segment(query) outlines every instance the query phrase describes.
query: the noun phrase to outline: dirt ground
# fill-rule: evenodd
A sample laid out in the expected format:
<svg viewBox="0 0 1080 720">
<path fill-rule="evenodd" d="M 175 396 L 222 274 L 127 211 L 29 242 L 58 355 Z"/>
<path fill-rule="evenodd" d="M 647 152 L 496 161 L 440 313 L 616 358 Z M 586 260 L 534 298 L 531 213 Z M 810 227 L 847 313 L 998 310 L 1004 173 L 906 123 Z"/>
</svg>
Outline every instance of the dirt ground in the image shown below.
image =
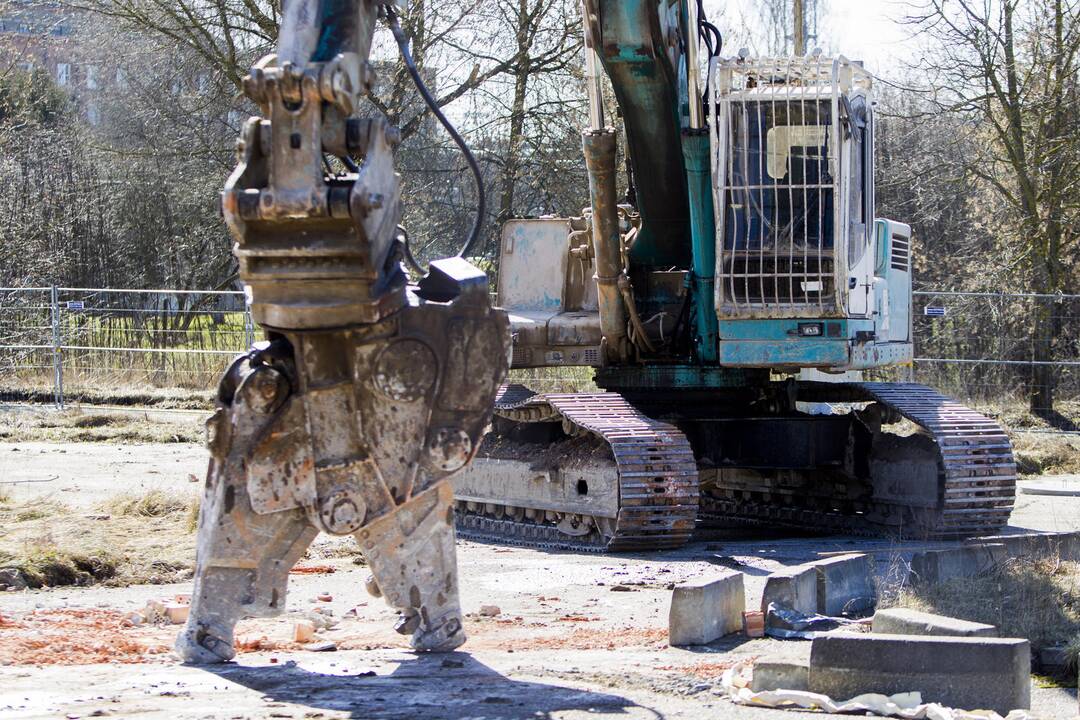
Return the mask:
<svg viewBox="0 0 1080 720">
<path fill-rule="evenodd" d="M 238 635 L 242 651 L 237 662 L 216 668 L 181 667 L 169 653 L 177 625 L 130 625 L 126 617 L 152 599 L 190 591 L 190 582 L 54 588 L 0 593 L 0 718 L 108 717 L 143 718 L 692 718 L 711 717 L 779 719 L 812 715 L 736 707 L 718 694 L 719 675 L 731 664 L 759 657 L 795 657 L 809 653 L 808 643 L 734 636 L 696 650 L 670 648 L 665 641 L 671 584 L 733 568 L 745 573 L 748 607 L 758 604 L 767 572 L 832 553 L 861 550 L 886 563 L 928 544 L 901 545 L 882 540 L 788 538 L 704 540 L 674 552 L 615 556 L 555 553 L 459 541 L 462 598 L 469 642 L 453 655 L 414 656 L 392 628 L 394 613 L 362 590 L 367 571 L 325 537 L 292 577 L 284 617 L 243 622 Z M 113 520 L 94 520 L 117 494 L 159 491 L 194 498 L 200 489 L 207 457 L 200 447 L 182 443 L 132 445 L 22 442 L 0 444 L 0 491 L 18 506 L 63 507 L 68 524 L 106 525 Z M 1011 529 L 1080 530 L 1080 498 L 1019 495 Z M 319 605 L 340 622 L 317 638 L 336 642 L 337 652 L 313 652 L 291 642 L 292 624 Z M 1074 717 L 1077 709 L 1075 691 L 1034 684 L 1033 709 L 1044 718 Z M 176 540 L 149 520 L 125 542 L 155 547 L 154 553 L 165 553 Z M 498 605 L 496 617 L 480 617 L 481 605 Z M 0 525 L 0 546 L 17 524 Z M 55 515 L 24 522 L 57 523 Z M 315 599 L 322 592 L 333 596 L 328 603 Z"/>
</svg>

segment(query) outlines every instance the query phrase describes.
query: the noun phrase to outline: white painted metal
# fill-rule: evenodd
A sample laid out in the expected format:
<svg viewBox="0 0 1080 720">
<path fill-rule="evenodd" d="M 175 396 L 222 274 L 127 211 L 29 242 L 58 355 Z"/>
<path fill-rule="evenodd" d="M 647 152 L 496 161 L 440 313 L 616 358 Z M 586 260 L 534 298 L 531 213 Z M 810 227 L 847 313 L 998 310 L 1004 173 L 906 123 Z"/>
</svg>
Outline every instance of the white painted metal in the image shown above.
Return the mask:
<svg viewBox="0 0 1080 720">
<path fill-rule="evenodd" d="M 823 317 L 867 316 L 873 309 L 869 303 L 873 285 L 873 253 L 868 251 L 872 238 L 872 187 L 867 187 L 854 199 L 862 204 L 853 207 L 852 193 L 860 160 L 872 162 L 872 136 L 865 132 L 868 148 L 855 157 L 853 103 L 857 104 L 869 126 L 871 77 L 862 67 L 843 58 L 829 59 L 812 56 L 754 60 L 743 57 L 713 61 L 712 100 L 717 120 L 711 129 L 712 163 L 717 232 L 716 307 L 720 317 Z"/>
</svg>

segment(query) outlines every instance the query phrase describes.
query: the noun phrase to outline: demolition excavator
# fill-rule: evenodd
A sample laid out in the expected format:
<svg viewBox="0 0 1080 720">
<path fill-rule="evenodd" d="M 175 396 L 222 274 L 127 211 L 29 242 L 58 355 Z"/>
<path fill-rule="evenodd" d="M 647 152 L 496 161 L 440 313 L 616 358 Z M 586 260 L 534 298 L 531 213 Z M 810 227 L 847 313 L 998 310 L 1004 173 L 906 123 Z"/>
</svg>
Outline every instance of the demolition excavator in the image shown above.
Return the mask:
<svg viewBox="0 0 1080 720">
<path fill-rule="evenodd" d="M 409 285 L 401 264 L 411 259 L 401 222 L 402 198 L 393 160 L 401 135 L 384 117 L 361 117 L 360 104 L 375 80 L 369 57 L 374 28 L 380 16 L 390 25 L 417 89 L 463 150 L 479 182 L 477 165 L 422 83 L 391 4 L 375 0 L 292 0 L 285 4 L 277 52 L 259 61 L 245 79 L 245 92 L 262 114 L 247 121 L 238 142 L 238 164 L 222 192 L 222 207 L 254 320 L 264 329 L 265 339 L 232 363 L 220 381 L 216 410 L 206 425 L 211 457 L 199 517 L 197 558 L 190 616 L 175 645 L 186 662 L 222 662 L 234 656 L 234 627 L 239 618 L 278 615 L 285 607 L 288 572 L 319 532 L 356 537 L 373 575 L 367 589 L 401 612 L 397 627 L 418 650 L 451 650 L 463 642 L 454 541 L 452 492 L 446 477 L 468 464 L 491 420 L 496 391 L 506 372 L 510 345 L 506 314 L 490 307 L 487 275 L 462 259 L 477 242 L 484 205 L 459 256 L 433 262 L 415 287 Z"/>
<path fill-rule="evenodd" d="M 699 0 L 584 0 L 584 29 L 590 125 L 582 134 L 591 203 L 581 217 L 512 220 L 501 231 L 498 301 L 510 314 L 513 368 L 593 367 L 597 392 L 539 394 L 518 383 L 502 386 L 496 399 L 494 427 L 472 466 L 454 479 L 459 534 L 502 542 L 572 550 L 625 551 L 671 548 L 686 542 L 696 528 L 797 528 L 820 532 L 950 538 L 993 532 L 1007 522 L 1013 504 L 1016 471 L 1009 438 L 995 422 L 920 384 L 863 381 L 861 375 L 912 362 L 912 235 L 907 224 L 874 216 L 874 79 L 859 63 L 818 54 L 778 59 L 721 56 L 721 34 L 704 18 Z M 605 123 L 602 69 L 619 109 L 626 158 L 625 197 L 618 197 L 617 131 Z"/>
</svg>

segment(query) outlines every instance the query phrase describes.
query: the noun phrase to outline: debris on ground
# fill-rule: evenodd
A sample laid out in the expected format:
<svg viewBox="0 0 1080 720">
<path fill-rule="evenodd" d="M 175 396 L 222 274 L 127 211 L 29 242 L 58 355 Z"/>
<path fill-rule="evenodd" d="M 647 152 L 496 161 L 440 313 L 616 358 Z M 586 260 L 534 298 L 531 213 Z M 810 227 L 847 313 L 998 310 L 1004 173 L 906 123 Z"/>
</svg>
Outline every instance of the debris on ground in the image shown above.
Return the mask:
<svg viewBox="0 0 1080 720">
<path fill-rule="evenodd" d="M 479 615 L 483 617 L 495 617 L 501 614 L 501 609 L 495 605 L 482 605 L 479 611 Z"/>
<path fill-rule="evenodd" d="M 310 621 L 305 619 L 296 621 L 293 628 L 293 641 L 300 643 L 306 643 L 314 640 L 315 630 L 315 625 Z"/>
<path fill-rule="evenodd" d="M 765 613 L 758 611 L 747 611 L 743 613 L 744 634 L 751 638 L 758 638 L 765 636 Z"/>
<path fill-rule="evenodd" d="M 822 631 L 832 630 L 842 626 L 862 624 L 859 621 L 817 614 L 806 614 L 790 608 L 781 606 L 776 603 L 770 603 L 766 614 L 764 634 L 779 639 L 803 639 L 812 640 Z"/>
<path fill-rule="evenodd" d="M 312 574 L 332 574 L 337 571 L 333 566 L 327 565 L 296 565 L 288 572 L 291 574 L 303 575 Z"/>
</svg>

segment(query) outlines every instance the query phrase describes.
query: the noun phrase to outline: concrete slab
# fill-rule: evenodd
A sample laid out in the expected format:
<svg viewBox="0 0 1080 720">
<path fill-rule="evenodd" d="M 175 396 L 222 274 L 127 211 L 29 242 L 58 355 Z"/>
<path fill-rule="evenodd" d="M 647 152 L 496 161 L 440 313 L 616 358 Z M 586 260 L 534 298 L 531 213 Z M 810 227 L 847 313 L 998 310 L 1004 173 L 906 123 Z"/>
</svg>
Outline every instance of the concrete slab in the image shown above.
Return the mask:
<svg viewBox="0 0 1080 720">
<path fill-rule="evenodd" d="M 910 579 L 913 584 L 928 584 L 942 582 L 955 578 L 974 577 L 991 572 L 1008 558 L 1009 554 L 1004 544 L 1000 543 L 970 545 L 943 550 L 921 552 L 913 555 L 910 564 Z"/>
<path fill-rule="evenodd" d="M 877 611 L 873 618 L 872 633 L 883 634 L 968 637 L 995 637 L 999 634 L 995 626 L 903 608 L 892 608 Z"/>
<path fill-rule="evenodd" d="M 1048 556 L 1073 561 L 1080 560 L 1080 532 L 1062 532 L 1060 533 L 1029 533 L 1009 535 L 989 538 L 981 541 L 1001 544 L 1005 546 L 1007 554 L 1011 557 L 1029 557 Z"/>
<path fill-rule="evenodd" d="M 876 603 L 876 588 L 874 582 L 873 564 L 870 556 L 865 554 L 847 554 L 818 561 L 808 564 L 815 569 L 817 577 L 817 612 L 831 616 L 850 615 L 862 613 L 873 608 Z"/>
<path fill-rule="evenodd" d="M 674 646 L 703 645 L 742 628 L 742 615 L 745 610 L 745 595 L 742 572 L 728 572 L 714 579 L 699 580 L 677 586 L 673 589 L 669 614 L 669 644 Z"/>
<path fill-rule="evenodd" d="M 809 687 L 809 674 L 810 668 L 808 660 L 790 660 L 786 661 L 770 660 L 759 660 L 754 663 L 751 682 L 751 690 L 755 692 L 785 690 L 806 691 Z"/>
<path fill-rule="evenodd" d="M 805 614 L 813 614 L 817 612 L 818 601 L 817 596 L 817 570 L 814 566 L 799 565 L 771 573 L 766 579 L 761 602 L 761 610 L 766 613 L 769 605 L 774 602 L 778 605 L 794 609 Z"/>
<path fill-rule="evenodd" d="M 1031 480 L 1025 480 L 1017 482 L 1017 489 L 1021 494 L 1069 497 L 1080 497 L 1080 475 L 1059 475 L 1055 476 L 1044 476 Z"/>
<path fill-rule="evenodd" d="M 836 698 L 848 698 L 868 692 L 888 694 L 912 691 L 921 691 L 923 700 L 961 709 L 991 709 L 1003 715 L 1014 709 L 1028 709 L 1031 703 L 1030 684 L 1030 644 L 1024 639 L 932 637 L 875 634 L 819 637 L 812 640 L 809 683 L 809 690 Z"/>
</svg>

